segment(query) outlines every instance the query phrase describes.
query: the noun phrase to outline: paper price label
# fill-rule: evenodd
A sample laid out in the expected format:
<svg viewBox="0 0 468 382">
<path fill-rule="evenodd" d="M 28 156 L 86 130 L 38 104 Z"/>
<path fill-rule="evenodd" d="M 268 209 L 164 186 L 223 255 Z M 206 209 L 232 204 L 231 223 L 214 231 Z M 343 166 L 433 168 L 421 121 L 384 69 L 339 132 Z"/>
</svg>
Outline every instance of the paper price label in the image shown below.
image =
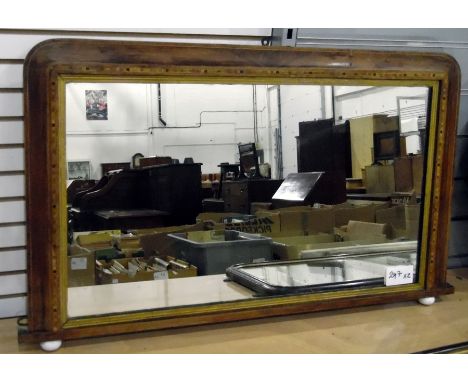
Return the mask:
<svg viewBox="0 0 468 382">
<path fill-rule="evenodd" d="M 86 270 L 87 268 L 87 258 L 85 257 L 82 257 L 78 258 L 72 258 L 71 260 L 70 267 L 71 265 L 71 270 Z"/>
<path fill-rule="evenodd" d="M 385 281 L 385 285 L 388 286 L 407 284 L 413 283 L 413 265 L 400 265 L 398 266 L 392 266 L 386 267 Z"/>
<path fill-rule="evenodd" d="M 165 271 L 154 272 L 154 280 L 167 280 L 168 278 L 168 273 L 169 272 Z"/>
</svg>

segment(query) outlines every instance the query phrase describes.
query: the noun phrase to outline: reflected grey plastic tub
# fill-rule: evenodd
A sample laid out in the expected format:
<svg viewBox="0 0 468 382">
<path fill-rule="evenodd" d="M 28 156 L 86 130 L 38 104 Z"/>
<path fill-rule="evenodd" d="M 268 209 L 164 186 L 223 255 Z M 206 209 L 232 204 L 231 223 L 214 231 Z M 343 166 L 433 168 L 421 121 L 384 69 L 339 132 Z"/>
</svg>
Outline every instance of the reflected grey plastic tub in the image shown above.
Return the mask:
<svg viewBox="0 0 468 382">
<path fill-rule="evenodd" d="M 258 235 L 245 233 L 232 230 L 225 230 L 223 231 L 207 231 L 199 232 L 199 238 L 197 238 L 197 232 L 168 234 L 169 237 L 175 239 L 176 243 L 175 248 L 177 257 L 192 264 L 198 268 L 198 275 L 204 275 L 223 274 L 230 265 L 267 261 L 273 260 L 272 249 L 272 239 Z M 212 240 L 206 238 L 211 235 Z"/>
</svg>

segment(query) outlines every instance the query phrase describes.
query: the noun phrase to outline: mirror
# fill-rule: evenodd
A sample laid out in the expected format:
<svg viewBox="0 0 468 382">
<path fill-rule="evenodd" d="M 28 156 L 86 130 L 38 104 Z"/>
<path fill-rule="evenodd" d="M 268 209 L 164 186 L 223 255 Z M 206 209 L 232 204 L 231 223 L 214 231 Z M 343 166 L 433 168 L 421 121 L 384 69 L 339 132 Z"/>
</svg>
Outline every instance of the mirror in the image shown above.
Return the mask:
<svg viewBox="0 0 468 382">
<path fill-rule="evenodd" d="M 29 310 L 27 331 L 20 333 L 21 340 L 41 341 L 130 332 L 434 297 L 454 292 L 445 280 L 447 257 L 447 234 L 459 89 L 459 69 L 451 57 L 424 53 L 206 46 L 64 39 L 45 42 L 33 49 L 25 63 L 25 114 L 27 166 Z M 264 293 L 256 287 L 262 283 L 288 289 Z"/>
<path fill-rule="evenodd" d="M 303 85 L 164 83 L 102 83 L 68 82 L 65 88 L 67 186 L 93 181 L 94 186 L 78 192 L 69 199 L 68 314 L 71 318 L 259 298 L 258 291 L 250 290 L 243 277 L 229 284 L 225 282 L 227 268 L 237 264 L 246 264 L 242 271 L 269 284 L 272 279 L 283 281 L 278 286 L 287 287 L 287 294 L 386 286 L 386 271 L 402 265 L 410 265 L 410 275 L 401 284 L 413 284 L 419 279 L 420 208 L 424 203 L 422 188 L 425 147 L 410 144 L 406 109 L 401 107 L 402 99 L 418 100 L 420 121 L 430 121 L 426 105 L 431 103 L 429 88 L 418 86 L 339 86 L 339 96 L 333 95 L 332 85 Z M 263 218 L 271 219 L 262 233 L 251 234 L 251 226 Z M 224 180 L 220 169 L 227 166 L 234 170 Z M 257 262 L 279 263 L 284 265 L 249 266 Z M 410 134 L 418 139 L 425 125 Z M 343 258 L 334 259 L 335 248 Z M 273 294 L 281 294 L 281 290 L 273 288 Z M 401 252 L 394 252 L 402 244 Z"/>
</svg>

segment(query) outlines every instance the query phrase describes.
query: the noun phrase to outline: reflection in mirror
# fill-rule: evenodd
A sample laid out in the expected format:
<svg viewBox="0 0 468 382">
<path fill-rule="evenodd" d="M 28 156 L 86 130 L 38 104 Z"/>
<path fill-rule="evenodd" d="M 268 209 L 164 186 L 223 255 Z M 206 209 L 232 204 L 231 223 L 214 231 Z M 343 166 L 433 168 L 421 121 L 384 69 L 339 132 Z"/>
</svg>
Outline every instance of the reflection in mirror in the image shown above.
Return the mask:
<svg viewBox="0 0 468 382">
<path fill-rule="evenodd" d="M 178 84 L 137 83 L 93 83 L 71 82 L 66 85 L 66 139 L 68 223 L 68 317 L 77 317 L 260 298 L 255 285 L 228 273 L 233 282 L 224 282 L 227 269 L 236 264 L 248 264 L 238 270 L 268 284 L 287 288 L 300 286 L 301 290 L 289 289 L 287 293 L 316 293 L 356 286 L 365 287 L 385 286 L 386 275 L 400 266 L 411 266 L 411 276 L 400 283 L 412 283 L 418 280 L 418 241 L 423 193 L 422 184 L 430 99 L 428 88 L 414 87 L 286 85 Z M 274 288 L 272 294 L 285 293 Z"/>
<path fill-rule="evenodd" d="M 233 280 L 255 291 L 261 295 L 274 295 L 325 291 L 340 288 L 351 288 L 387 285 L 398 277 L 414 279 L 414 265 L 416 261 L 416 242 L 407 242 L 364 245 L 358 247 L 336 248 L 330 251 L 304 251 L 303 260 L 284 262 L 274 262 L 259 264 L 233 265 L 227 269 L 227 275 Z M 397 267 L 397 271 L 390 275 L 387 269 Z M 406 273 L 398 275 L 401 269 L 407 269 Z"/>
</svg>

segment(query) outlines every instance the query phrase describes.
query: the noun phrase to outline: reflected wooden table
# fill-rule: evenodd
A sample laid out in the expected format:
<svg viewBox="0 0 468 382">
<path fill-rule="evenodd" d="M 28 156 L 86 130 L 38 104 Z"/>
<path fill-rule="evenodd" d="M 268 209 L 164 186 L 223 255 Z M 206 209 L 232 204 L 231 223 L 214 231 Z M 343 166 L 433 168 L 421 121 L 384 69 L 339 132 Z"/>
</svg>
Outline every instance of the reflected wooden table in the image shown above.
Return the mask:
<svg viewBox="0 0 468 382">
<path fill-rule="evenodd" d="M 130 312 L 154 309 L 240 300 L 253 297 L 253 292 L 234 282 L 223 282 L 227 275 L 220 274 L 215 275 L 181 278 L 124 283 L 77 287 L 68 288 L 68 314 L 70 318 L 115 313 Z"/>
<path fill-rule="evenodd" d="M 134 210 L 98 210 L 93 212 L 96 218 L 96 222 L 104 229 L 120 229 L 143 228 L 157 227 L 164 226 L 166 220 L 170 214 L 168 212 L 151 209 L 138 209 Z"/>
</svg>

